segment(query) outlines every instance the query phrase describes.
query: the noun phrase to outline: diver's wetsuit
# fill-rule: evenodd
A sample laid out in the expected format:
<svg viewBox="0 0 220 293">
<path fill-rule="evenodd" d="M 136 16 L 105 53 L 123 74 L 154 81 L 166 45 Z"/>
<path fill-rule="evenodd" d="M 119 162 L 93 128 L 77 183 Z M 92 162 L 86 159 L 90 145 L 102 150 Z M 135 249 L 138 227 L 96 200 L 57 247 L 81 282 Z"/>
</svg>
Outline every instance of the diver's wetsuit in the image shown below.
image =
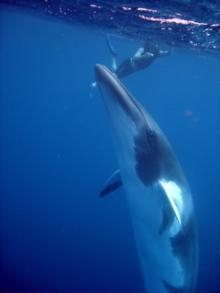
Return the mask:
<svg viewBox="0 0 220 293">
<path fill-rule="evenodd" d="M 156 58 L 158 54 L 152 54 L 146 53 L 138 57 L 133 57 L 125 59 L 118 67 L 115 71 L 115 74 L 120 78 L 122 78 L 131 74 L 137 71 L 142 70 L 143 70 L 149 66 Z"/>
<path fill-rule="evenodd" d="M 114 68 L 113 66 L 115 74 L 120 78 L 122 78 L 131 74 L 137 71 L 145 69 L 155 61 L 157 57 L 161 56 L 165 56 L 169 54 L 169 51 L 165 51 L 159 50 L 159 46 L 157 45 L 158 44 L 145 42 L 144 46 L 138 49 L 136 53 L 131 57 L 124 60 L 118 67 Z M 114 56 L 114 62 L 115 60 L 115 54 Z"/>
<path fill-rule="evenodd" d="M 133 73 L 145 69 L 155 61 L 157 57 L 162 56 L 166 56 L 170 54 L 170 51 L 165 51 L 159 50 L 159 47 L 157 43 L 153 42 L 145 42 L 143 46 L 144 47 L 139 48 L 135 54 L 131 57 L 126 59 L 118 66 L 117 67 L 116 60 L 117 53 L 114 49 L 114 48 L 111 43 L 110 39 L 108 35 L 106 35 L 107 46 L 108 46 L 110 53 L 112 57 L 112 68 L 113 72 L 117 75 L 118 78 L 122 78 L 132 74 Z M 93 82 L 90 86 L 91 88 L 96 87 L 96 82 Z"/>
</svg>

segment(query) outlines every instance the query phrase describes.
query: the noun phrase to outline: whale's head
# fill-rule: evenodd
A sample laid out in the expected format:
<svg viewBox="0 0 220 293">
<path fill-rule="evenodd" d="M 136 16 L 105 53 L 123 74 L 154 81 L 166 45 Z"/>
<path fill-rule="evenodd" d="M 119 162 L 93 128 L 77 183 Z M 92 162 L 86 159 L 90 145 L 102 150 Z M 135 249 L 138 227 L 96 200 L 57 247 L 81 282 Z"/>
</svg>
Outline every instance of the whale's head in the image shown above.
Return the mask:
<svg viewBox="0 0 220 293">
<path fill-rule="evenodd" d="M 159 179 L 161 171 L 161 157 L 167 149 L 164 137 L 159 128 L 152 118 L 134 98 L 115 75 L 106 66 L 97 64 L 95 67 L 96 80 L 100 88 L 105 106 L 109 115 L 110 121 L 113 128 L 113 135 L 117 146 L 116 150 L 119 154 L 119 161 L 122 156 L 123 161 L 127 160 L 132 162 L 138 176 L 145 185 L 150 185 Z"/>
</svg>

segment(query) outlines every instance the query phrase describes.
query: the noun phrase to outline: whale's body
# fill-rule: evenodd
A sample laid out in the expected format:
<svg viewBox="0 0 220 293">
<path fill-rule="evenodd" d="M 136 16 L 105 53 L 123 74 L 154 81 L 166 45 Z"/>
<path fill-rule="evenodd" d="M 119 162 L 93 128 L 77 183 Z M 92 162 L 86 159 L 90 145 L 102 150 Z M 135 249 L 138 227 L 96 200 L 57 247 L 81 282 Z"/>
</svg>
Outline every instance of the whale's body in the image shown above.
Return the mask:
<svg viewBox="0 0 220 293">
<path fill-rule="evenodd" d="M 189 187 L 178 162 L 166 138 L 154 120 L 132 96 L 114 74 L 103 65 L 95 65 L 96 79 L 102 93 L 105 106 L 111 122 L 120 171 L 115 172 L 115 181 L 111 178 L 104 190 L 103 194 L 107 193 L 123 184 L 130 210 L 138 254 L 140 261 L 146 292 L 154 293 L 171 292 L 194 292 L 195 288 L 197 271 L 197 240 L 193 206 Z"/>
</svg>

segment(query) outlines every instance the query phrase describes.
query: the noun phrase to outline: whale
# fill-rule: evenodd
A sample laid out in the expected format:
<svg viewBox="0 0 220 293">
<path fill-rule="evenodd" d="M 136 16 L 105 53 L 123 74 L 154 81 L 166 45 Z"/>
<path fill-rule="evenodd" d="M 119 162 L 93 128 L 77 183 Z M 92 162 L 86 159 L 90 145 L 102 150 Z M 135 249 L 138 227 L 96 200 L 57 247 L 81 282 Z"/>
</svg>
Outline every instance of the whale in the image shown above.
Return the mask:
<svg viewBox="0 0 220 293">
<path fill-rule="evenodd" d="M 166 293 L 173 292 L 188 293 L 195 292 L 196 288 L 198 261 L 198 240 L 196 224 L 196 219 L 190 187 L 174 152 L 167 138 L 153 118 L 133 96 L 115 74 L 104 65 L 95 64 L 95 76 L 110 123 L 119 168 L 115 170 L 106 182 L 100 193 L 101 198 L 107 196 L 119 188 L 123 188 L 129 210 L 136 248 L 142 276 L 145 292 L 156 293 Z"/>
</svg>

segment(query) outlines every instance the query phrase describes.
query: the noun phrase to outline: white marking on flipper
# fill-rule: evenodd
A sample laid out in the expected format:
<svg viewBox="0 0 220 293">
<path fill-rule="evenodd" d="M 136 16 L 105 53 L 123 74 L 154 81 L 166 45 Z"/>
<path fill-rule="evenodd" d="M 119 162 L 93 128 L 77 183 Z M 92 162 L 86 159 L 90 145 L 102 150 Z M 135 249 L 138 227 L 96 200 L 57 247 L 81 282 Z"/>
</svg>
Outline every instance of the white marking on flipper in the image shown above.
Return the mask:
<svg viewBox="0 0 220 293">
<path fill-rule="evenodd" d="M 180 188 L 175 182 L 171 181 L 167 181 L 163 179 L 162 179 L 158 181 L 160 182 L 159 183 L 165 192 L 165 193 L 170 204 L 179 223 L 180 224 L 182 224 L 182 220 L 181 218 L 183 209 L 183 205 L 182 192 Z"/>
</svg>

